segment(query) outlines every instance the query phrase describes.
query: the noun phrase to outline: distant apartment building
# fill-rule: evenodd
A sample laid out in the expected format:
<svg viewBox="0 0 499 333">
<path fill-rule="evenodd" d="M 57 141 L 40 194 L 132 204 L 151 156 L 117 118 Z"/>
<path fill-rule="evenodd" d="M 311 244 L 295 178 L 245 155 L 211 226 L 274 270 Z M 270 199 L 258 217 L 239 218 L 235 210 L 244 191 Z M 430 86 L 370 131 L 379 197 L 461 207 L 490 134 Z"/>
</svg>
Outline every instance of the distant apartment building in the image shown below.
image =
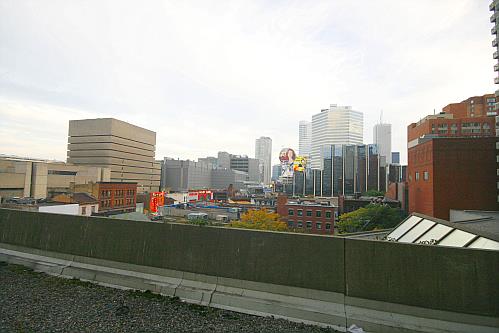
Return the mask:
<svg viewBox="0 0 499 333">
<path fill-rule="evenodd" d="M 351 106 L 339 106 L 331 103 L 330 108 L 321 110 L 321 112 L 312 116 L 312 129 L 311 152 L 311 167 L 314 169 L 323 169 L 322 147 L 326 145 L 351 144 L 363 144 L 363 113 L 358 111 L 353 110 Z"/>
<path fill-rule="evenodd" d="M 69 123 L 68 154 L 67 161 L 76 165 L 97 166 L 110 168 L 111 172 L 110 180 L 114 182 L 137 182 L 139 193 L 159 190 L 160 182 L 160 164 L 155 159 L 156 132 L 151 131 L 113 118 L 100 118 L 98 119 L 72 120 Z"/>
<path fill-rule="evenodd" d="M 309 121 L 300 121 L 299 124 L 299 149 L 298 154 L 301 156 L 305 156 L 309 157 L 311 153 L 312 139 L 312 123 Z"/>
<path fill-rule="evenodd" d="M 413 146 L 419 138 L 426 136 L 441 137 L 474 137 L 495 136 L 496 118 L 488 116 L 490 117 L 457 118 L 453 113 L 439 113 L 441 114 L 427 116 L 418 122 L 409 125 L 407 135 L 409 147 Z"/>
<path fill-rule="evenodd" d="M 455 118 L 475 118 L 491 116 L 497 116 L 497 111 L 495 107 L 496 101 L 496 96 L 493 94 L 486 94 L 482 96 L 474 96 L 467 99 L 461 102 L 457 103 L 452 103 L 444 107 L 443 110 L 446 114 L 453 114 Z"/>
<path fill-rule="evenodd" d="M 270 137 L 261 137 L 256 139 L 255 146 L 255 158 L 259 160 L 262 169 L 264 169 L 259 172 L 263 175 L 261 181 L 265 184 L 270 184 L 271 180 L 271 167 L 272 145 L 272 141 Z"/>
<path fill-rule="evenodd" d="M 475 210 L 499 210 L 499 175 L 498 171 L 499 153 L 499 142 L 497 137 L 481 137 L 476 138 L 458 137 L 428 137 L 419 139 L 408 149 L 408 176 L 409 198 L 409 213 L 416 212 L 443 219 L 449 220 L 450 209 Z"/>
<path fill-rule="evenodd" d="M 69 192 L 71 184 L 83 184 L 91 182 L 104 181 L 110 181 L 110 168 L 75 165 L 62 162 L 50 161 L 9 156 L 2 156 L 0 159 L 0 198 L 5 199 L 15 197 L 31 197 L 37 199 L 51 198 L 56 195 Z"/>
<path fill-rule="evenodd" d="M 137 196 L 138 188 L 137 183 L 131 182 L 97 182 L 95 183 L 81 184 L 72 186 L 71 190 L 75 193 L 86 193 L 91 195 L 98 200 L 98 212 L 95 214 L 102 215 L 111 215 L 123 213 L 132 212 L 136 210 Z"/>
<path fill-rule="evenodd" d="M 293 229 L 304 232 L 316 234 L 334 234 L 335 213 L 337 208 L 328 201 L 324 200 L 305 200 L 289 199 L 285 196 L 278 196 L 276 211 L 280 216 L 282 221 L 286 223 L 289 229 Z"/>
<path fill-rule="evenodd" d="M 392 163 L 392 157 L 391 146 L 392 148 L 391 139 L 391 124 L 379 123 L 374 126 L 373 131 L 373 143 L 378 146 L 378 151 L 380 155 L 385 157 L 387 165 Z"/>
</svg>

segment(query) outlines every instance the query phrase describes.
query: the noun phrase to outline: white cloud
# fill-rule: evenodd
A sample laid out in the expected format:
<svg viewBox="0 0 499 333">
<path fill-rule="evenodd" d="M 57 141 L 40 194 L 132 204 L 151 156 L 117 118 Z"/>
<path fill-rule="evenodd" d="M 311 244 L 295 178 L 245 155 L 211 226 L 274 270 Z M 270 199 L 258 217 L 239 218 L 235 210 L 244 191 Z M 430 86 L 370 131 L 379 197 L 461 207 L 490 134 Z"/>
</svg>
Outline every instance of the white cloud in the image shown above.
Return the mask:
<svg viewBox="0 0 499 333">
<path fill-rule="evenodd" d="M 474 1 L 454 0 L 406 2 L 384 1 L 271 1 L 152 1 L 141 3 L 133 1 L 37 2 L 0 0 L 0 96 L 21 106 L 13 115 L 12 106 L 0 105 L 0 151 L 26 155 L 53 154 L 44 157 L 65 158 L 66 132 L 54 128 L 67 128 L 67 121 L 85 115 L 99 117 L 111 116 L 157 131 L 157 155 L 195 159 L 222 150 L 250 155 L 254 154 L 254 140 L 261 135 L 272 136 L 275 161 L 279 149 L 286 146 L 297 147 L 298 120 L 306 119 L 331 103 L 346 104 L 365 112 L 365 142 L 371 142 L 371 129 L 383 108 L 385 120 L 393 124 L 394 149 L 401 150 L 404 156 L 407 125 L 451 102 L 493 91 L 493 66 L 488 4 Z M 32 132 L 40 136 L 34 145 L 27 139 Z M 57 125 L 51 130 L 36 128 L 52 122 Z M 16 142 L 10 137 L 16 133 L 24 139 Z M 38 104 L 44 105 L 43 114 L 36 110 Z"/>
</svg>

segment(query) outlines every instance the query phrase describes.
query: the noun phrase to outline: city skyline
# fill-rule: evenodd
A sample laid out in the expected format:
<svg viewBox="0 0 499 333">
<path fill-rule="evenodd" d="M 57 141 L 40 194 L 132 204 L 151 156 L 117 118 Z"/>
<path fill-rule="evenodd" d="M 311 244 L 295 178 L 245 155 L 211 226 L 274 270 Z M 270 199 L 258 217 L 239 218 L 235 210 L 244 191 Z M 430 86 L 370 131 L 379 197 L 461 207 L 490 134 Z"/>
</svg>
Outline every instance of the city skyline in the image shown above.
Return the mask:
<svg viewBox="0 0 499 333">
<path fill-rule="evenodd" d="M 217 151 L 230 151 L 254 156 L 254 137 L 267 136 L 273 139 L 273 165 L 281 148 L 288 147 L 298 150 L 297 124 L 331 104 L 350 105 L 364 113 L 364 142 L 369 143 L 380 110 L 384 109 L 384 119 L 393 126 L 393 151 L 401 151 L 401 163 L 407 162 L 406 133 L 408 124 L 452 102 L 459 102 L 467 97 L 494 92 L 493 67 L 488 2 L 464 1 L 414 2 L 409 12 L 404 4 L 389 2 L 376 3 L 316 2 L 309 4 L 233 3 L 217 6 L 186 3 L 174 6 L 167 2 L 154 2 L 138 9 L 126 2 L 115 7 L 109 3 L 30 4 L 22 2 L 0 4 L 0 153 L 23 156 L 65 160 L 68 120 L 113 117 L 157 132 L 157 159 L 167 156 L 192 159 L 216 155 Z M 380 22 L 377 18 L 386 10 L 399 13 L 389 22 Z M 194 27 L 189 24 L 193 20 L 199 23 Z"/>
</svg>

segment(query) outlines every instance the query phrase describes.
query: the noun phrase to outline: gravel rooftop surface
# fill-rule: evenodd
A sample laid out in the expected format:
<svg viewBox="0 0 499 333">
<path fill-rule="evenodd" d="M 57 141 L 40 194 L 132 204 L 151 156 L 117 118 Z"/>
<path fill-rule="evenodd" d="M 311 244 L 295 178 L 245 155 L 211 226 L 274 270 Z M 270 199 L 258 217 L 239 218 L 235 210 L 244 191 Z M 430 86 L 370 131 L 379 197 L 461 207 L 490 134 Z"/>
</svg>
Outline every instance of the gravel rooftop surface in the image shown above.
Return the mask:
<svg viewBox="0 0 499 333">
<path fill-rule="evenodd" d="M 117 290 L 74 279 L 65 279 L 34 272 L 24 267 L 0 262 L 0 332 L 335 332 L 334 330 L 287 321 L 270 317 L 260 317 L 184 303 L 175 298 L 164 297 L 147 292 Z"/>
</svg>

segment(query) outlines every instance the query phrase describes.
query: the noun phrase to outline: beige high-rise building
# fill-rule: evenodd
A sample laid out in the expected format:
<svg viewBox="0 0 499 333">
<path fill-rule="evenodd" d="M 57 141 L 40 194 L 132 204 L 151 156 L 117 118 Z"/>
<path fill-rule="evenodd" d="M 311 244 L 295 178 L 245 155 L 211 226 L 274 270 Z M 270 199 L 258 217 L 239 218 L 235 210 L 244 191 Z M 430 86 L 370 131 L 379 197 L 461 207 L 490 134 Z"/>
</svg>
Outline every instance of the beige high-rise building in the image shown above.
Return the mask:
<svg viewBox="0 0 499 333">
<path fill-rule="evenodd" d="M 155 155 L 156 133 L 146 129 L 112 118 L 101 118 L 97 119 L 73 120 L 69 121 L 68 154 L 67 162 L 77 165 L 88 165 L 109 167 L 111 171 L 111 181 L 118 182 L 138 182 L 137 189 L 139 193 L 159 190 L 161 169 L 160 163 L 155 161 Z"/>
</svg>

